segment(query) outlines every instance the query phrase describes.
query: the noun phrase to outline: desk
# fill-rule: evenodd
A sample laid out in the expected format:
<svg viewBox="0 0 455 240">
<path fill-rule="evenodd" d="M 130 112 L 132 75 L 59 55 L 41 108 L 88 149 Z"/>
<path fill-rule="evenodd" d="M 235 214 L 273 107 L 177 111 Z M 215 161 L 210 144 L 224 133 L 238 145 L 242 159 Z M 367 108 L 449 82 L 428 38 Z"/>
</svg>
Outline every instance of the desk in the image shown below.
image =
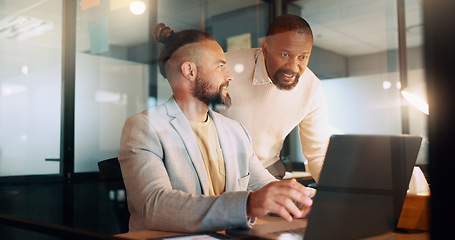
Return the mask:
<svg viewBox="0 0 455 240">
<path fill-rule="evenodd" d="M 390 232 L 371 237 L 365 238 L 363 240 L 411 240 L 409 239 L 416 240 L 429 240 L 430 236 L 429 232 L 402 233 L 394 232 Z M 143 240 L 153 238 L 162 238 L 166 237 L 188 235 L 183 233 L 168 232 L 160 231 L 145 230 L 141 231 L 119 234 L 114 236 L 125 239 L 132 239 Z M 281 221 L 285 221 L 278 217 L 267 216 L 259 218 L 255 224 L 262 224 L 270 222 Z M 298 221 L 302 221 L 302 224 L 306 224 L 306 219 L 297 219 Z M 220 231 L 219 234 L 225 234 L 224 231 Z"/>
</svg>

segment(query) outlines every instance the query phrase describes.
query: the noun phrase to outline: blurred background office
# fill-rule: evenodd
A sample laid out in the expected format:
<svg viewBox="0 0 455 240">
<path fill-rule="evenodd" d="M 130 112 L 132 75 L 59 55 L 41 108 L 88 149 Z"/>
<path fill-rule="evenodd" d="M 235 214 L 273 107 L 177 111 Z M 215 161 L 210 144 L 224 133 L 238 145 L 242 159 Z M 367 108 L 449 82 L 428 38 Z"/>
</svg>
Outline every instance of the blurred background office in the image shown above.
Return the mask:
<svg viewBox="0 0 455 240">
<path fill-rule="evenodd" d="M 178 31 L 185 29 L 198 29 L 213 34 L 225 51 L 261 46 L 269 23 L 274 17 L 287 13 L 299 15 L 308 21 L 313 30 L 314 42 L 309 68 L 320 78 L 328 101 L 330 129 L 332 133 L 353 134 L 396 134 L 407 133 L 421 135 L 424 140 L 416 163 L 425 170 L 428 163 L 428 110 L 425 81 L 423 0 L 280 0 L 67 0 L 0 0 L 0 214 L 109 234 L 120 233 L 109 199 L 125 197 L 121 191 L 107 194 L 99 180 L 97 162 L 117 156 L 122 126 L 127 117 L 163 102 L 171 96 L 171 90 L 166 80 L 159 73 L 156 62 L 160 47 L 151 38 L 151 30 L 155 24 L 162 22 Z M 288 137 L 282 151 L 283 159 L 297 165 L 305 165 L 296 128 Z M 15 227 L 0 225 L 0 232 L 9 239 L 53 239 L 53 237 Z M 421 105 L 411 105 L 421 100 Z"/>
</svg>

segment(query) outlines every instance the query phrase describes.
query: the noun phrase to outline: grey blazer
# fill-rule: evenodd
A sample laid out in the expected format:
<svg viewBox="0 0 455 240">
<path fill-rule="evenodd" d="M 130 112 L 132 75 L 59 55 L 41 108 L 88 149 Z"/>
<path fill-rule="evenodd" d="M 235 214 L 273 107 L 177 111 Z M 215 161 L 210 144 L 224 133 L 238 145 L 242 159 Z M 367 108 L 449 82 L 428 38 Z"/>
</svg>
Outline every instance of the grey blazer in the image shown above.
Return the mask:
<svg viewBox="0 0 455 240">
<path fill-rule="evenodd" d="M 231 227 L 251 228 L 251 223 L 246 215 L 246 207 L 249 190 L 255 190 L 275 180 L 262 165 L 253 151 L 250 138 L 244 128 L 237 122 L 210 110 L 209 113 L 215 124 L 225 162 L 226 176 L 226 192 L 218 196 L 209 196 L 209 191 L 207 173 L 193 132 L 188 121 L 174 99 L 170 98 L 167 102 L 155 108 L 133 115 L 126 120 L 123 130 L 121 139 L 119 159 L 126 188 L 129 210 L 131 214 L 129 226 L 130 231 L 149 229 L 170 231 L 191 232 L 211 231 L 225 229 Z"/>
</svg>

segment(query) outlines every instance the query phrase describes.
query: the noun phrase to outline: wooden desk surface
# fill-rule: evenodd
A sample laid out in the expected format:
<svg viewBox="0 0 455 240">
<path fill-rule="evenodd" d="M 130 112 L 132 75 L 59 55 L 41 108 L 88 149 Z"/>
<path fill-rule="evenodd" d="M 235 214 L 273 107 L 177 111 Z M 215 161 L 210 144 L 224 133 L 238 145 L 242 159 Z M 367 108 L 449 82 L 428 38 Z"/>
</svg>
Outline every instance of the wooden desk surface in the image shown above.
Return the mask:
<svg viewBox="0 0 455 240">
<path fill-rule="evenodd" d="M 425 231 L 419 231 L 421 232 L 406 233 L 394 232 L 390 232 L 375 236 L 362 239 L 366 240 L 425 240 L 429 240 L 430 236 L 429 232 Z M 144 231 L 139 231 L 120 234 L 115 235 L 115 237 L 126 239 L 132 239 L 143 240 L 153 238 L 160 238 L 176 236 L 182 236 L 188 234 L 182 233 L 168 232 L 162 231 L 142 230 Z M 285 221 L 278 217 L 266 216 L 258 219 L 256 224 L 261 224 L 278 221 Z M 225 234 L 224 231 L 220 231 L 219 234 Z M 306 219 L 300 219 L 300 221 L 306 221 Z"/>
</svg>

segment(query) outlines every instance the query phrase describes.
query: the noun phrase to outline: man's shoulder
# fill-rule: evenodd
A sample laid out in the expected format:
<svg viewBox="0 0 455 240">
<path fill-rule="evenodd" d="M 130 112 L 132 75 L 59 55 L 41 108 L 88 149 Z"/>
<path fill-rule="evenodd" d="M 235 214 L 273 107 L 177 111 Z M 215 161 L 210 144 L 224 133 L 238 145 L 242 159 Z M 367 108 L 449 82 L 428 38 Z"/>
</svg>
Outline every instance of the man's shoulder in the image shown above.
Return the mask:
<svg viewBox="0 0 455 240">
<path fill-rule="evenodd" d="M 212 115 L 214 120 L 216 124 L 220 124 L 225 128 L 231 132 L 239 131 L 243 133 L 244 131 L 245 133 L 245 128 L 243 127 L 241 123 L 231 118 L 229 118 L 221 114 L 214 111 L 212 111 L 213 115 Z"/>
<path fill-rule="evenodd" d="M 312 78 L 317 78 L 315 79 L 319 80 L 318 78 L 311 69 L 307 66 L 303 74 L 303 76 L 309 77 Z"/>
<path fill-rule="evenodd" d="M 160 118 L 167 117 L 166 110 L 164 104 L 159 105 L 134 114 L 129 117 L 128 116 L 128 121 L 138 121 L 155 122 L 155 123 L 160 121 Z"/>
<path fill-rule="evenodd" d="M 321 86 L 320 79 L 313 73 L 309 67 L 307 67 L 302 75 L 301 74 L 299 85 L 306 85 L 305 88 L 307 88 L 311 86 L 313 87 L 320 88 Z"/>
</svg>

